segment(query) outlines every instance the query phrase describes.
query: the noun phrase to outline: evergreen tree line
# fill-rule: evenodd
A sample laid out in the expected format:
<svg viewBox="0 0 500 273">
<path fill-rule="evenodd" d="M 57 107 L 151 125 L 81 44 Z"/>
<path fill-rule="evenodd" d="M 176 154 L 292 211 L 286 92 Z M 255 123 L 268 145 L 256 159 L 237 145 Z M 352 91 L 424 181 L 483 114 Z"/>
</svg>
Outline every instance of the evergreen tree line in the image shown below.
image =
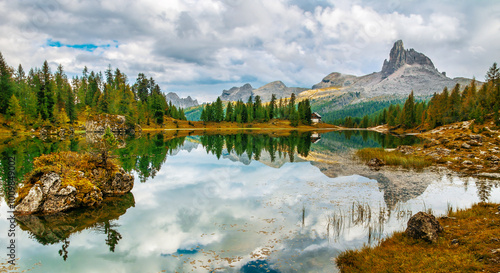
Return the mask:
<svg viewBox="0 0 500 273">
<path fill-rule="evenodd" d="M 488 71 L 485 78 L 486 82 L 478 88 L 476 81 L 474 80 L 460 92 L 461 87 L 458 83 L 450 92 L 446 86 L 440 94 L 435 93 L 429 101 L 422 101 L 416 102 L 412 91 L 402 107 L 398 104 L 394 104 L 374 114 L 366 115 L 362 118 L 353 118 L 349 116 L 336 122 L 346 127 L 353 128 L 365 128 L 385 124 L 402 127 L 407 129 L 416 128 L 428 130 L 440 126 L 452 123 L 474 119 L 477 123 L 482 124 L 485 120 L 488 114 L 492 113 L 497 126 L 500 126 L 500 70 L 495 62 Z"/>
<path fill-rule="evenodd" d="M 272 94 L 271 100 L 268 104 L 264 104 L 258 95 L 253 100 L 250 96 L 246 104 L 241 100 L 234 102 L 228 102 L 225 108 L 222 101 L 219 96 L 214 103 L 205 105 L 202 111 L 200 119 L 205 122 L 220 122 L 224 121 L 241 123 L 262 122 L 267 122 L 272 119 L 290 120 L 292 126 L 297 126 L 300 124 L 311 125 L 311 107 L 309 99 L 304 100 L 296 104 L 296 96 L 292 93 L 291 98 L 287 100 L 281 98 L 277 100 L 276 95 Z"/>
<path fill-rule="evenodd" d="M 260 160 L 263 151 L 266 151 L 269 155 L 272 163 L 276 160 L 276 157 L 281 158 L 289 157 L 290 162 L 294 162 L 295 152 L 302 156 L 307 157 L 311 146 L 311 132 L 299 133 L 295 131 L 288 136 L 284 137 L 273 137 L 266 135 L 253 135 L 245 134 L 223 135 L 205 135 L 200 137 L 200 141 L 205 148 L 207 152 L 210 152 L 220 158 L 222 155 L 223 148 L 225 147 L 229 153 L 236 153 L 237 156 L 241 156 L 246 153 L 249 160 Z"/>
<path fill-rule="evenodd" d="M 32 68 L 27 74 L 20 64 L 17 69 L 9 67 L 0 52 L 0 112 L 15 129 L 44 126 L 50 124 L 60 126 L 77 121 L 79 117 L 87 117 L 94 114 L 118 114 L 126 116 L 128 124 L 148 124 L 152 123 L 163 124 L 164 116 L 179 119 L 185 119 L 183 110 L 178 108 L 167 102 L 165 95 L 153 78 L 147 78 L 144 74 L 140 73 L 135 83 L 131 86 L 128 82 L 127 76 L 118 69 L 113 72 L 110 66 L 104 73 L 91 71 L 84 67 L 81 77 L 75 76 L 70 81 L 64 71 L 62 65 L 58 66 L 56 72 L 52 73 L 47 61 L 44 62 L 41 68 Z"/>
</svg>

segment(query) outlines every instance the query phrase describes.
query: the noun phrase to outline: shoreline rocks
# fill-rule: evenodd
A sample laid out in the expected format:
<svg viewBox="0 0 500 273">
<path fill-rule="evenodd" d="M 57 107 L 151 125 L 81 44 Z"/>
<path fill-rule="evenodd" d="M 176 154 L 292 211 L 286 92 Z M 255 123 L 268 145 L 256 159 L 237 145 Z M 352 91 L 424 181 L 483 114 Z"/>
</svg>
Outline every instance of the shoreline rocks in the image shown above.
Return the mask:
<svg viewBox="0 0 500 273">
<path fill-rule="evenodd" d="M 423 212 L 419 212 L 414 215 L 409 219 L 405 233 L 407 235 L 412 238 L 417 239 L 422 239 L 429 242 L 433 242 L 437 241 L 438 235 L 439 233 L 443 232 L 443 228 L 438 221 L 433 215 Z"/>
</svg>

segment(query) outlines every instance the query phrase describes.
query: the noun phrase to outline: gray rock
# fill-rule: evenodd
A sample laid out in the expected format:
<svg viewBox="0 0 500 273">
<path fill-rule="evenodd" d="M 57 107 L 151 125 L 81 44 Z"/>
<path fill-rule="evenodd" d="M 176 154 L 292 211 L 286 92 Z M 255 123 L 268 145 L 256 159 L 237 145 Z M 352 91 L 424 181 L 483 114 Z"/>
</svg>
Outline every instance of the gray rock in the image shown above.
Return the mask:
<svg viewBox="0 0 500 273">
<path fill-rule="evenodd" d="M 438 239 L 438 234 L 442 232 L 443 228 L 434 216 L 430 214 L 423 212 L 419 212 L 411 217 L 408 222 L 407 227 L 405 233 L 412 238 L 417 239 L 422 239 L 429 242 L 434 242 Z"/>
<path fill-rule="evenodd" d="M 428 57 L 421 53 L 417 52 L 413 49 L 407 50 L 404 49 L 403 42 L 402 40 L 397 40 L 393 46 L 390 52 L 390 57 L 389 61 L 385 60 L 381 71 L 384 78 L 385 78 L 392 74 L 400 68 L 407 64 L 411 65 L 416 64 L 428 67 L 435 70 L 435 68 L 432 62 Z"/>
<path fill-rule="evenodd" d="M 377 158 L 373 158 L 366 164 L 371 167 L 378 168 L 385 165 L 385 161 L 384 163 L 381 159 Z"/>
<path fill-rule="evenodd" d="M 44 195 L 45 195 L 52 194 L 50 195 L 56 194 L 59 190 L 61 183 L 60 176 L 57 174 L 52 172 L 41 176 L 40 181 L 42 184 L 42 191 Z"/>
<path fill-rule="evenodd" d="M 15 211 L 17 212 L 24 213 L 36 213 L 40 211 L 41 211 L 43 203 L 43 193 L 41 188 L 40 185 L 36 184 L 30 190 L 28 194 L 23 200 L 22 202 L 15 207 Z"/>
<path fill-rule="evenodd" d="M 414 148 L 412 146 L 404 145 L 400 145 L 402 146 L 398 146 L 396 150 L 406 155 L 409 155 L 414 153 Z"/>
<path fill-rule="evenodd" d="M 470 139 L 472 140 L 476 140 L 477 141 L 482 142 L 482 136 L 480 135 L 472 134 L 474 135 L 470 135 Z"/>
<path fill-rule="evenodd" d="M 189 95 L 187 98 L 180 98 L 176 93 L 170 92 L 166 95 L 166 98 L 167 102 L 171 102 L 172 104 L 173 105 L 180 108 L 187 108 L 200 105 L 196 99 L 193 100 Z"/>
<path fill-rule="evenodd" d="M 468 166 L 473 165 L 473 162 L 468 160 L 466 160 L 462 162 L 462 165 L 464 165 Z"/>
<path fill-rule="evenodd" d="M 353 75 L 349 75 L 336 72 L 334 72 L 323 78 L 321 82 L 313 86 L 312 89 L 317 89 L 329 87 L 346 87 L 352 85 L 357 79 L 357 77 Z"/>
<path fill-rule="evenodd" d="M 444 148 L 436 148 L 435 152 L 439 155 L 442 156 L 449 156 L 451 152 L 451 150 Z"/>
<path fill-rule="evenodd" d="M 62 187 L 61 177 L 56 173 L 52 172 L 43 175 L 40 179 L 40 184 L 35 184 L 30 190 L 27 196 L 23 198 L 19 204 L 15 208 L 15 213 L 20 214 L 38 214 L 36 213 L 50 214 L 68 210 L 73 208 L 82 207 L 91 207 L 100 204 L 103 199 L 103 195 L 122 195 L 132 190 L 134 183 L 134 176 L 127 174 L 122 168 L 112 178 L 105 182 L 101 182 L 101 189 L 95 186 L 89 191 L 82 194 L 75 187 L 71 186 Z M 94 170 L 94 175 L 99 175 L 98 170 Z M 84 175 L 81 171 L 78 176 L 82 177 Z"/>
<path fill-rule="evenodd" d="M 487 157 L 486 156 L 486 160 L 494 162 L 500 161 L 500 158 L 498 156 L 492 155 Z"/>
<path fill-rule="evenodd" d="M 116 173 L 113 179 L 102 183 L 100 187 L 104 195 L 121 195 L 131 191 L 134 185 L 134 178 L 133 176 L 128 174 L 122 169 L 121 168 L 120 172 Z"/>
<path fill-rule="evenodd" d="M 471 147 L 472 146 L 466 143 L 462 143 L 461 147 L 465 149 L 470 149 Z"/>
<path fill-rule="evenodd" d="M 54 213 L 82 206 L 91 206 L 98 204 L 102 201 L 102 193 L 95 185 L 92 190 L 84 194 L 82 201 L 76 198 L 78 192 L 73 186 L 62 187 L 61 179 L 59 175 L 53 172 L 42 175 L 40 179 L 41 185 L 35 184 L 30 190 L 27 196 L 16 206 L 15 213 L 26 214 L 42 213 L 47 214 Z"/>
<path fill-rule="evenodd" d="M 102 115 L 98 115 L 90 118 L 86 121 L 85 128 L 86 133 L 96 133 L 103 134 L 108 126 L 112 132 L 118 134 L 124 134 L 135 128 L 126 124 L 126 120 L 125 116 L 119 115 L 114 115 L 104 114 Z"/>
<path fill-rule="evenodd" d="M 252 91 L 255 89 L 248 83 L 240 87 L 232 87 L 231 89 L 227 90 L 223 90 L 221 97 L 220 95 L 221 100 L 226 101 L 236 101 L 241 100 L 245 103 L 251 95 L 252 97 Z"/>
<path fill-rule="evenodd" d="M 481 146 L 483 145 L 482 142 L 481 142 L 478 140 L 474 139 L 467 142 L 467 144 L 471 146 Z"/>
</svg>

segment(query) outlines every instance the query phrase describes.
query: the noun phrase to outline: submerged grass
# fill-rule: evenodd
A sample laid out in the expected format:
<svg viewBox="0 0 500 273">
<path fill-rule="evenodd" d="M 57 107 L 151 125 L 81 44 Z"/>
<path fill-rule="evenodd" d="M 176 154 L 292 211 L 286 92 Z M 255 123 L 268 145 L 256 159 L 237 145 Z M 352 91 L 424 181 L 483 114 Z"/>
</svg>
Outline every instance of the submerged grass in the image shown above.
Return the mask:
<svg viewBox="0 0 500 273">
<path fill-rule="evenodd" d="M 406 155 L 398 151 L 388 151 L 381 148 L 365 148 L 356 151 L 356 156 L 365 162 L 369 162 L 371 159 L 376 158 L 381 159 L 386 165 L 397 166 L 401 166 L 407 168 L 414 168 L 419 169 L 427 167 L 431 165 L 432 161 L 430 158 L 426 157 L 411 155 Z"/>
<path fill-rule="evenodd" d="M 436 243 L 429 243 L 407 237 L 403 232 L 396 233 L 391 237 L 384 240 L 374 247 L 365 247 L 360 250 L 348 250 L 342 253 L 337 257 L 336 262 L 342 272 L 500 272 L 500 223 L 499 204 L 479 203 L 469 209 L 456 211 L 448 209 L 449 217 L 443 217 L 438 220 L 444 228 L 444 231 Z"/>
</svg>

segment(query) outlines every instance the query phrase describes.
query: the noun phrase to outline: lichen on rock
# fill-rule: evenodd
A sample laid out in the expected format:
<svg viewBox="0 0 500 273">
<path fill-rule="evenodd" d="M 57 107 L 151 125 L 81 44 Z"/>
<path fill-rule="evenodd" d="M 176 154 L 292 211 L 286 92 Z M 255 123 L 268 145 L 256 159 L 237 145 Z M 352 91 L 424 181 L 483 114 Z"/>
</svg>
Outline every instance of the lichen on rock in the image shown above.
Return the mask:
<svg viewBox="0 0 500 273">
<path fill-rule="evenodd" d="M 23 186 L 18 191 L 18 197 L 16 201 L 15 213 L 20 214 L 49 214 L 81 207 L 91 207 L 101 203 L 104 196 L 111 195 L 122 195 L 132 190 L 134 177 L 128 174 L 111 159 L 104 163 L 94 156 L 87 154 L 81 154 L 74 152 L 60 152 L 41 156 L 35 159 L 34 164 L 35 168 L 27 177 Z"/>
</svg>

